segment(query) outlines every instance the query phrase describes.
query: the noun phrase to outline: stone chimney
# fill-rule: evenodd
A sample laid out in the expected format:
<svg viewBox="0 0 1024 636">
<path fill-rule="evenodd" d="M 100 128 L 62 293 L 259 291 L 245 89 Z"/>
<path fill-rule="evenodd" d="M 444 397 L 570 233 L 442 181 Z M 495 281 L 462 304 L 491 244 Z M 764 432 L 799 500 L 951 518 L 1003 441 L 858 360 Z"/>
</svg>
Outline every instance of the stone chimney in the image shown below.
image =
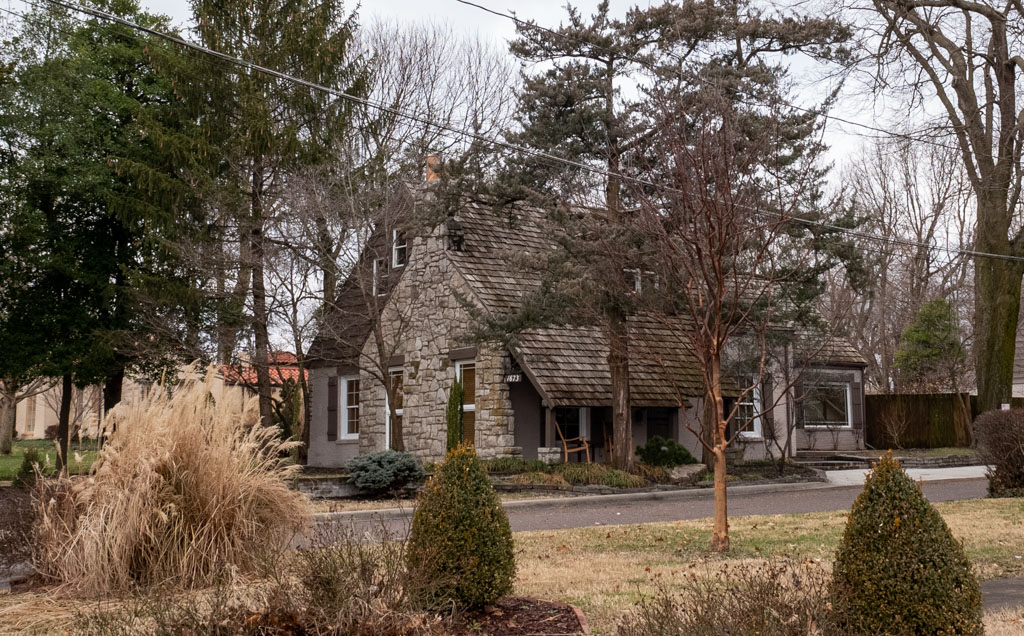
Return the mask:
<svg viewBox="0 0 1024 636">
<path fill-rule="evenodd" d="M 427 182 L 438 180 L 440 177 L 441 163 L 440 156 L 433 154 L 426 156 L 425 166 L 426 178 Z"/>
</svg>

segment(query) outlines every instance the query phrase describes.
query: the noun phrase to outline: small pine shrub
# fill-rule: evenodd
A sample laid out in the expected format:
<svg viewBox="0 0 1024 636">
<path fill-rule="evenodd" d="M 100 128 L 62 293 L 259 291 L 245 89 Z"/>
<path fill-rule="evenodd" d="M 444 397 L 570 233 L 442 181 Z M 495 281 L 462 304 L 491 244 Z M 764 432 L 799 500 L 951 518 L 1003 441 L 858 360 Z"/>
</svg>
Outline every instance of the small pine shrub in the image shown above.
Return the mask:
<svg viewBox="0 0 1024 636">
<path fill-rule="evenodd" d="M 462 441 L 464 430 L 463 424 L 464 414 L 464 388 L 462 382 L 456 377 L 451 390 L 446 408 L 446 430 L 447 434 L 446 445 L 446 450 L 450 451 L 456 448 Z"/>
<path fill-rule="evenodd" d="M 643 462 L 650 465 L 670 468 L 685 464 L 693 464 L 697 461 L 686 448 L 674 440 L 666 439 L 656 435 L 649 438 L 644 446 L 637 446 L 637 456 Z"/>
<path fill-rule="evenodd" d="M 988 465 L 989 495 L 993 497 L 1024 497 L 1024 410 L 1016 409 L 1009 411 L 994 410 L 984 413 L 977 418 L 974 425 L 980 455 L 983 462 Z"/>
<path fill-rule="evenodd" d="M 511 591 L 515 570 L 513 543 L 508 518 L 482 464 L 471 447 L 460 446 L 449 453 L 421 493 L 413 520 L 407 554 L 409 571 L 420 580 L 432 580 L 439 583 L 423 600 L 429 605 L 437 607 L 454 606 L 464 608 L 472 608 L 490 604 Z"/>
<path fill-rule="evenodd" d="M 422 479 L 424 475 L 423 471 L 412 456 L 408 453 L 391 450 L 386 450 L 356 457 L 345 465 L 350 475 L 350 482 L 364 493 L 371 495 L 377 495 L 398 490 L 410 483 Z"/>
<path fill-rule="evenodd" d="M 25 489 L 32 487 L 36 483 L 37 470 L 42 472 L 44 465 L 44 460 L 37 449 L 33 448 L 28 448 L 24 451 L 22 462 L 12 482 L 13 487 Z"/>
<path fill-rule="evenodd" d="M 856 634 L 982 634 L 980 586 L 962 547 L 953 536 L 942 518 L 890 454 L 881 459 L 867 479 L 864 490 L 854 503 L 835 562 L 830 593 L 836 621 L 844 632 Z"/>
</svg>

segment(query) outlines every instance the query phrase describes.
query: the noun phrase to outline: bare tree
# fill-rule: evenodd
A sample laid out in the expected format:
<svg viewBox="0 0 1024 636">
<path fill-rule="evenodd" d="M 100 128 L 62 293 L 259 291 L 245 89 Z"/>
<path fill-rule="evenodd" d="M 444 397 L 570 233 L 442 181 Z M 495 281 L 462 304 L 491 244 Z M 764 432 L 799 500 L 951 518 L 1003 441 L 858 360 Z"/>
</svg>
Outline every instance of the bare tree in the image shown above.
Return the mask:
<svg viewBox="0 0 1024 636">
<path fill-rule="evenodd" d="M 1024 108 L 1018 103 L 1024 70 L 1024 57 L 1019 53 L 1024 33 L 1024 5 L 1018 0 L 873 0 L 870 5 L 874 19 L 867 20 L 875 35 L 867 40 L 872 47 L 874 86 L 879 92 L 902 90 L 925 118 L 928 105 L 938 105 L 943 113 L 937 124 L 945 134 L 937 138 L 956 148 L 975 197 L 977 230 L 974 245 L 980 254 L 974 257 L 975 297 L 975 368 L 980 409 L 988 411 L 1010 401 L 1016 333 L 1024 271 L 1024 226 L 1021 222 L 1022 150 L 1024 143 Z"/>
<path fill-rule="evenodd" d="M 894 362 L 901 335 L 925 302 L 937 298 L 946 298 L 958 309 L 962 331 L 970 338 L 972 274 L 970 258 L 944 248 L 969 249 L 973 243 L 973 195 L 961 165 L 950 150 L 910 141 L 888 141 L 875 144 L 858 156 L 843 176 L 843 185 L 862 221 L 859 234 L 850 240 L 864 253 L 865 271 L 855 286 L 841 270 L 831 271 L 821 305 L 822 313 L 830 323 L 842 325 L 851 343 L 859 350 L 868 364 L 865 381 L 875 391 L 886 393 L 911 389 L 901 378 Z"/>
<path fill-rule="evenodd" d="M 688 341 L 704 379 L 703 414 L 698 430 L 689 420 L 687 426 L 713 460 L 715 499 L 712 550 L 729 550 L 726 493 L 726 450 L 742 432 L 739 427 L 731 427 L 739 408 L 769 375 L 780 326 L 799 323 L 810 312 L 808 291 L 827 262 L 820 262 L 813 234 L 800 222 L 816 203 L 821 172 L 815 165 L 822 147 L 813 141 L 817 115 L 798 117 L 769 103 L 753 110 L 740 107 L 719 90 L 705 87 L 685 101 L 668 94 L 660 105 L 662 129 L 649 156 L 661 159 L 651 164 L 651 176 L 633 194 L 639 202 L 639 221 L 647 232 L 648 266 L 664 284 L 663 319 L 679 338 Z M 782 137 L 783 130 L 801 131 L 807 146 L 788 147 L 795 137 Z M 732 409 L 725 410 L 725 396 L 737 397 Z M 729 373 L 729 366 L 744 368 L 745 374 Z"/>
</svg>

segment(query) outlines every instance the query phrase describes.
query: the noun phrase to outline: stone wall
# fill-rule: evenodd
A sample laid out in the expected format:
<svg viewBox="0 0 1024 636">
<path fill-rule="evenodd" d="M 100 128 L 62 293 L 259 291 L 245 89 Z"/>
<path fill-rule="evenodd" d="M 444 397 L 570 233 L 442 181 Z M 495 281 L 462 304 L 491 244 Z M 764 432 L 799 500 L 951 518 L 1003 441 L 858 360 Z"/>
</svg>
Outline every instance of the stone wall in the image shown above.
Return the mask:
<svg viewBox="0 0 1024 636">
<path fill-rule="evenodd" d="M 478 346 L 475 357 L 465 351 L 475 346 L 471 333 L 471 317 L 463 302 L 473 297 L 471 290 L 447 254 L 443 238 L 433 234 L 413 239 L 407 269 L 385 305 L 381 324 L 389 354 L 402 357 L 403 381 L 403 436 L 406 450 L 422 461 L 436 462 L 444 457 L 446 442 L 445 411 L 449 393 L 455 378 L 457 362 L 475 361 L 476 370 L 476 444 L 479 455 L 485 457 L 520 454 L 514 444 L 514 422 L 507 384 L 503 380 L 506 352 L 489 345 Z M 362 389 L 360 414 L 361 424 L 359 451 L 365 453 L 385 448 L 388 413 L 385 388 L 377 374 L 366 368 L 360 374 Z M 361 354 L 365 361 L 377 360 L 377 348 L 371 335 Z M 465 360 L 454 360 L 452 355 L 459 351 Z M 363 367 L 374 366 L 368 362 Z"/>
</svg>

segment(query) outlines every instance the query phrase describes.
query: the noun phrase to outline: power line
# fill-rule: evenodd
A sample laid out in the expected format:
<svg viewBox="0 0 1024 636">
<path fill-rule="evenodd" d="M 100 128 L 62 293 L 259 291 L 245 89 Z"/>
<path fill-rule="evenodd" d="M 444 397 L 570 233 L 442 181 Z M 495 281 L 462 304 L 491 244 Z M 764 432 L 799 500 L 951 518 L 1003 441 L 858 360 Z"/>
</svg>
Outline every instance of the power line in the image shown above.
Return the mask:
<svg viewBox="0 0 1024 636">
<path fill-rule="evenodd" d="M 528 155 L 545 161 L 570 166 L 608 178 L 615 178 L 678 194 L 685 194 L 675 188 L 665 188 L 648 180 L 630 176 L 503 141 L 492 139 L 478 133 L 459 129 L 451 125 L 432 122 L 423 116 L 407 113 L 400 109 L 375 102 L 375 101 L 287 74 L 189 41 L 175 35 L 140 25 L 100 9 L 79 6 L 59 0 L 45 0 L 52 4 L 114 22 L 177 44 L 184 47 L 242 67 L 315 90 L 327 93 L 363 106 L 378 110 L 456 135 Z M 897 240 L 881 237 L 828 223 L 791 214 L 788 219 L 812 227 L 817 227 L 864 239 L 885 242 L 898 242 L 902 245 L 974 257 L 1023 262 L 1022 257 L 940 246 L 906 240 Z M 768 212 L 747 206 L 741 207 L 759 213 Z M 785 219 L 781 213 L 770 213 Z"/>
</svg>

